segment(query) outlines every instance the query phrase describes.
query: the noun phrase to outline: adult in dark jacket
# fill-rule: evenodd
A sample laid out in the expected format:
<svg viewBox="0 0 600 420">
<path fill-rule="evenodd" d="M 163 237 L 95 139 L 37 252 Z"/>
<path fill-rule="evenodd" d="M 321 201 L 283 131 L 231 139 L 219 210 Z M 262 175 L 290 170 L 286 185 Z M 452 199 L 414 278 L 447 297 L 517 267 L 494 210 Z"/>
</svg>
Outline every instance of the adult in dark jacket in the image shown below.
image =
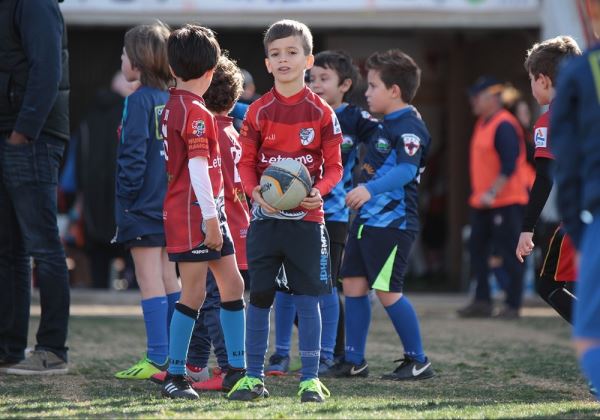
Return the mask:
<svg viewBox="0 0 600 420">
<path fill-rule="evenodd" d="M 0 336 L 0 368 L 11 374 L 47 374 L 66 373 L 68 369 L 66 343 L 70 302 L 67 270 L 64 251 L 59 238 L 56 215 L 58 170 L 69 133 L 68 92 L 68 57 L 64 21 L 56 0 L 8 0 L 0 2 L 0 218 Z M 35 349 L 25 360 L 29 319 L 31 287 L 30 256 L 35 260 L 42 310 Z"/>
</svg>

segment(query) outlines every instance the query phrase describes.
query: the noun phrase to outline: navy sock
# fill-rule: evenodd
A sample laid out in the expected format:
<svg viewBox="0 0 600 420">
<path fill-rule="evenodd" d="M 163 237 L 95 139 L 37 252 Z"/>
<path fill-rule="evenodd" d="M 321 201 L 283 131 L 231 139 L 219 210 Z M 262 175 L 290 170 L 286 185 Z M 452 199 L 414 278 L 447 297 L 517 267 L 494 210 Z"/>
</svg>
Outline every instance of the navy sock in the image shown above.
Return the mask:
<svg viewBox="0 0 600 420">
<path fill-rule="evenodd" d="M 168 338 L 166 321 L 168 310 L 167 298 L 164 296 L 141 300 L 141 305 L 146 329 L 147 341 L 147 358 L 158 364 L 164 364 L 167 359 L 168 353 L 168 346 L 169 342 Z"/>
<path fill-rule="evenodd" d="M 175 375 L 181 375 L 185 374 L 185 365 L 187 358 L 187 353 L 192 333 L 197 315 L 197 311 L 178 303 L 173 314 L 171 324 L 171 333 L 169 345 L 169 365 L 168 372 Z M 193 316 L 196 311 L 196 317 Z"/>
<path fill-rule="evenodd" d="M 420 363 L 424 363 L 427 359 L 423 350 L 418 320 L 417 315 L 412 305 L 406 296 L 403 296 L 393 304 L 385 308 L 398 334 L 403 345 L 405 354 L 416 360 Z"/>
<path fill-rule="evenodd" d="M 319 301 L 322 322 L 321 343 L 321 357 L 326 359 L 333 360 L 336 341 L 339 316 L 339 301 L 337 288 L 332 288 L 332 292 L 329 294 L 320 296 Z"/>
<path fill-rule="evenodd" d="M 266 352 L 268 347 L 269 325 L 270 308 L 260 308 L 250 303 L 248 306 L 246 324 L 246 346 L 247 368 L 247 375 L 252 377 L 264 379 L 264 361 Z"/>
<path fill-rule="evenodd" d="M 170 329 L 170 325 L 173 314 L 175 308 L 175 304 L 176 304 L 180 297 L 181 293 L 180 291 L 172 293 L 166 295 L 168 304 L 167 325 L 167 333 L 169 333 Z"/>
<path fill-rule="evenodd" d="M 297 310 L 298 316 L 299 350 L 302 363 L 301 376 L 301 381 L 312 379 L 318 377 L 321 335 L 321 318 L 319 306 L 319 296 L 297 295 L 293 295 L 293 299 Z"/>
<path fill-rule="evenodd" d="M 371 317 L 371 305 L 368 295 L 358 297 L 345 297 L 345 319 L 346 341 L 346 351 L 345 360 L 356 365 L 361 364 L 365 358 L 365 354 L 366 344 Z"/>
<path fill-rule="evenodd" d="M 289 356 L 294 319 L 296 315 L 296 309 L 292 295 L 288 293 L 278 291 L 276 294 L 274 307 L 275 311 L 275 353 L 281 356 Z"/>
<path fill-rule="evenodd" d="M 580 360 L 580 365 L 583 371 L 587 378 L 591 381 L 595 389 L 600 389 L 600 347 L 592 347 L 583 354 Z M 596 398 L 598 399 L 598 395 Z"/>
<path fill-rule="evenodd" d="M 189 346 L 187 358 L 187 363 L 197 367 L 206 367 L 210 358 L 211 344 L 211 340 L 208 326 L 206 324 L 206 311 L 201 310 L 195 324 Z"/>
<path fill-rule="evenodd" d="M 234 308 L 227 308 L 233 302 L 223 302 L 220 311 L 220 320 L 229 364 L 235 368 L 245 368 L 246 364 L 244 351 L 245 345 L 245 333 L 246 329 L 245 320 L 245 314 L 243 305 L 243 301 L 239 301 L 240 307 Z"/>
</svg>

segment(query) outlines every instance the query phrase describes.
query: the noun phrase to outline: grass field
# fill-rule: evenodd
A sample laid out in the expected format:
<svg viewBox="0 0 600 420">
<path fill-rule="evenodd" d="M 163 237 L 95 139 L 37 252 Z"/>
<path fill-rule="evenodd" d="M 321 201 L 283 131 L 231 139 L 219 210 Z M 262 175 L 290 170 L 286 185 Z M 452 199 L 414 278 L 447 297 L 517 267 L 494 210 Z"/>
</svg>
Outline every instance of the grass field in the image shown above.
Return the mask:
<svg viewBox="0 0 600 420">
<path fill-rule="evenodd" d="M 129 312 L 121 307 L 98 312 L 90 305 L 71 311 L 82 315 L 72 315 L 69 343 L 71 367 L 69 375 L 43 378 L 0 375 L 0 417 L 124 417 L 267 418 L 477 418 L 485 417 L 586 418 L 598 416 L 600 407 L 589 394 L 581 376 L 568 340 L 569 332 L 567 325 L 545 308 L 531 308 L 519 321 L 477 320 L 457 320 L 453 311 L 461 301 L 452 296 L 417 296 L 412 299 L 420 314 L 426 349 L 438 376 L 434 379 L 417 383 L 396 383 L 377 380 L 378 376 L 393 367 L 392 361 L 401 356 L 401 346 L 381 307 L 375 307 L 368 348 L 371 375 L 367 380 L 324 380 L 333 395 L 325 404 L 301 405 L 297 396 L 297 377 L 288 377 L 266 380 L 272 398 L 256 403 L 231 403 L 216 394 L 202 394 L 199 402 L 169 401 L 161 398 L 158 386 L 148 382 L 126 382 L 113 379 L 113 372 L 137 360 L 145 348 L 142 317 L 131 315 L 109 315 Z M 32 335 L 38 323 L 35 317 L 32 321 Z"/>
</svg>

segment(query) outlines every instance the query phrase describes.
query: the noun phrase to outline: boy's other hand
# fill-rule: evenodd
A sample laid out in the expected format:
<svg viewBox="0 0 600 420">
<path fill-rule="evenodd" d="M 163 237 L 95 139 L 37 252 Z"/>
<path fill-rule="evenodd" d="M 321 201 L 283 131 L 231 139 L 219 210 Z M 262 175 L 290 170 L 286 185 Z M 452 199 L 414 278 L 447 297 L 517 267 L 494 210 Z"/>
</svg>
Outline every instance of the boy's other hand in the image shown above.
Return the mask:
<svg viewBox="0 0 600 420">
<path fill-rule="evenodd" d="M 319 208 L 322 204 L 323 201 L 320 192 L 317 188 L 312 188 L 312 189 L 308 196 L 301 201 L 300 206 L 306 209 L 310 210 Z"/>
<path fill-rule="evenodd" d="M 205 220 L 206 232 L 205 238 L 203 244 L 208 248 L 213 250 L 220 251 L 223 245 L 223 238 L 219 223 L 218 217 Z"/>
<path fill-rule="evenodd" d="M 268 204 L 263 198 L 260 189 L 261 189 L 260 185 L 258 185 L 253 189 L 252 194 L 252 199 L 257 203 L 258 203 L 263 210 L 264 211 L 268 213 L 276 213 L 279 211 L 278 210 Z"/>
<path fill-rule="evenodd" d="M 516 255 L 518 260 L 522 263 L 524 262 L 524 256 L 530 255 L 533 250 L 535 245 L 532 240 L 533 234 L 532 232 L 521 232 L 516 250 Z"/>
<path fill-rule="evenodd" d="M 371 195 L 365 186 L 359 185 L 350 191 L 346 196 L 346 203 L 349 208 L 353 210 L 357 210 L 361 208 L 365 203 L 371 199 Z"/>
</svg>

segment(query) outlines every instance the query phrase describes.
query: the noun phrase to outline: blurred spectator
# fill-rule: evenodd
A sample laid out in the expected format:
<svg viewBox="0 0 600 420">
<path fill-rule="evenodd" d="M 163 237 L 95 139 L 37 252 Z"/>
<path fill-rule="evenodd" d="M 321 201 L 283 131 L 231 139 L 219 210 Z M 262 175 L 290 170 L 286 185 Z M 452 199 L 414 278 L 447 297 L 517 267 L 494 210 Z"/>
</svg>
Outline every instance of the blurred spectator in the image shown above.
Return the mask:
<svg viewBox="0 0 600 420">
<path fill-rule="evenodd" d="M 243 78 L 243 91 L 241 96 L 238 101 L 244 103 L 249 104 L 253 102 L 261 96 L 256 93 L 256 88 L 253 77 L 247 70 L 241 69 L 242 74 Z"/>
<path fill-rule="evenodd" d="M 111 262 L 114 258 L 124 256 L 122 246 L 110 243 L 116 228 L 114 210 L 116 159 L 118 140 L 117 132 L 123 111 L 123 99 L 138 88 L 138 82 L 128 83 L 120 71 L 113 76 L 110 90 L 103 90 L 98 92 L 93 104 L 74 135 L 77 141 L 76 164 L 77 191 L 81 200 L 81 206 L 86 253 L 89 257 L 93 288 L 109 288 Z"/>
<path fill-rule="evenodd" d="M 498 80 L 492 77 L 481 77 L 469 90 L 473 113 L 478 117 L 471 141 L 470 168 L 472 192 L 469 201 L 471 208 L 471 235 L 470 242 L 471 270 L 477 281 L 476 293 L 474 301 L 457 312 L 463 317 L 488 317 L 492 315 L 492 302 L 488 278 L 490 270 L 489 257 L 493 250 L 502 260 L 502 264 L 510 279 L 507 289 L 506 305 L 498 315 L 505 318 L 518 318 L 522 299 L 523 281 L 523 272 L 522 267 L 514 256 L 514 247 L 518 240 L 523 216 L 523 206 L 528 202 L 528 190 L 525 178 L 525 149 L 522 129 L 516 118 L 503 108 L 501 97 L 503 86 Z"/>
</svg>

